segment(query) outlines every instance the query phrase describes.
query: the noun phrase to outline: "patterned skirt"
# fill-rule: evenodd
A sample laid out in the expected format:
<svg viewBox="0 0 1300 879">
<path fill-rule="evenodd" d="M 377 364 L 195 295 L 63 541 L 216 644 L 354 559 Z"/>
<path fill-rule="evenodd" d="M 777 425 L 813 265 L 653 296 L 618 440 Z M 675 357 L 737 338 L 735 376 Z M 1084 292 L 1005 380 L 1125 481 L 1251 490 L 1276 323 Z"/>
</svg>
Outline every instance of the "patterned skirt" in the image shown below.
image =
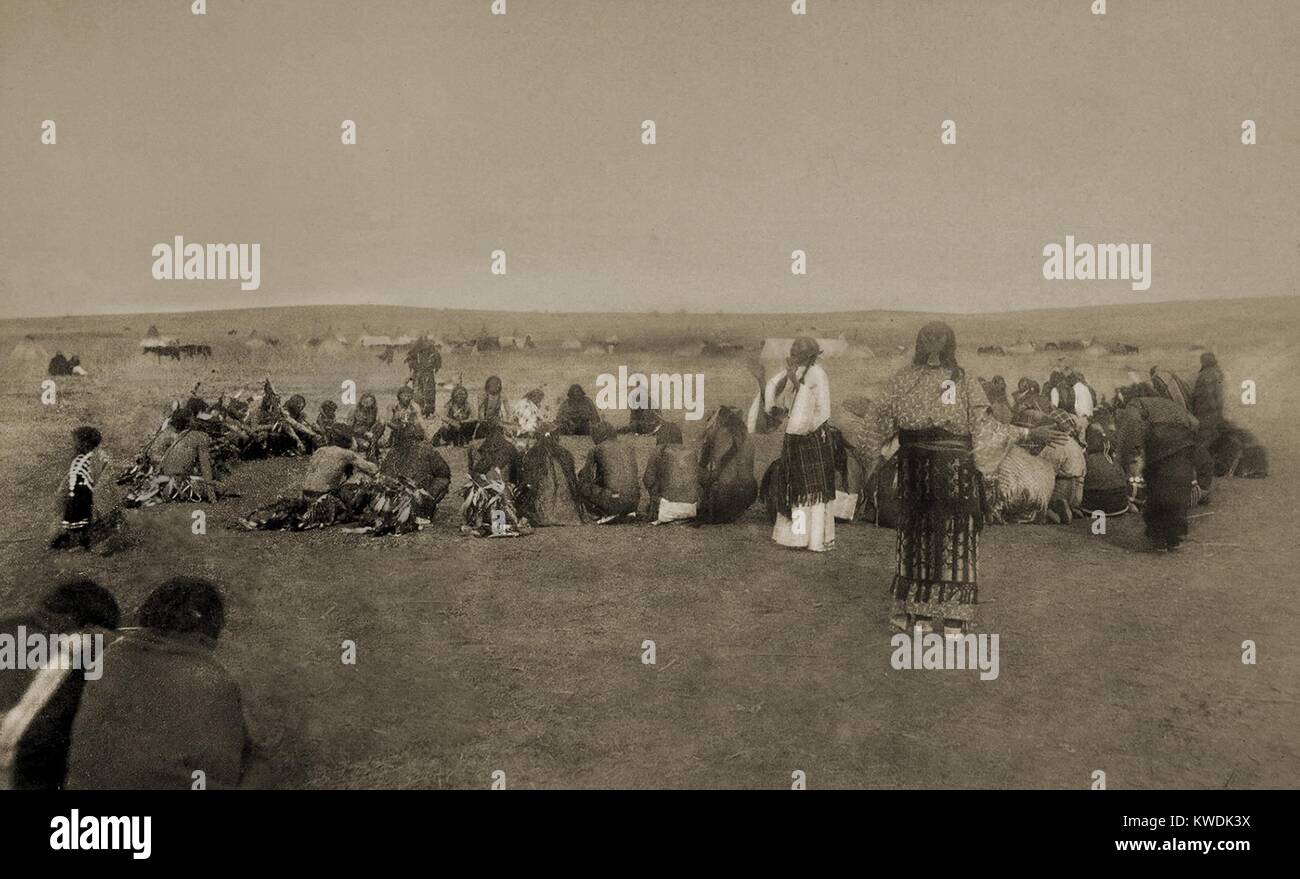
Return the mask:
<svg viewBox="0 0 1300 879">
<path fill-rule="evenodd" d="M 974 460 L 970 438 L 939 430 L 901 431 L 899 452 L 897 550 L 897 567 L 892 586 L 894 618 L 910 623 L 916 618 L 930 618 L 938 628 L 947 619 L 969 624 L 974 618 L 977 599 L 978 539 L 984 523 L 984 485 Z"/>
</svg>

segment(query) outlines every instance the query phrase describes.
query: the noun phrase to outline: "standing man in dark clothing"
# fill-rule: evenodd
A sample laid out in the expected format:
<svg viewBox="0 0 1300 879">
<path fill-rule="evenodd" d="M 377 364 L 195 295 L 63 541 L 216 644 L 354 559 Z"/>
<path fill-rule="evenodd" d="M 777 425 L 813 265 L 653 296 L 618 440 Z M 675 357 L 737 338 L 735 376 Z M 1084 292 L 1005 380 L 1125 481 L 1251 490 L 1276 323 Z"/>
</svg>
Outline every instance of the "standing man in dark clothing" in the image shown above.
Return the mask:
<svg viewBox="0 0 1300 879">
<path fill-rule="evenodd" d="M 1223 414 L 1224 398 L 1223 392 L 1224 376 L 1218 365 L 1216 356 L 1209 351 L 1201 354 L 1201 369 L 1195 381 L 1192 393 L 1192 413 L 1199 422 L 1197 433 L 1197 448 L 1195 458 L 1198 484 L 1201 492 L 1200 503 L 1208 503 L 1215 470 L 1214 456 L 1211 449 L 1223 434 L 1226 424 Z"/>
<path fill-rule="evenodd" d="M 408 352 L 405 361 L 411 373 L 411 385 L 414 391 L 415 399 L 422 410 L 427 413 L 436 412 L 436 374 L 442 365 L 441 353 L 437 344 L 430 341 L 427 336 L 422 335 Z"/>
</svg>

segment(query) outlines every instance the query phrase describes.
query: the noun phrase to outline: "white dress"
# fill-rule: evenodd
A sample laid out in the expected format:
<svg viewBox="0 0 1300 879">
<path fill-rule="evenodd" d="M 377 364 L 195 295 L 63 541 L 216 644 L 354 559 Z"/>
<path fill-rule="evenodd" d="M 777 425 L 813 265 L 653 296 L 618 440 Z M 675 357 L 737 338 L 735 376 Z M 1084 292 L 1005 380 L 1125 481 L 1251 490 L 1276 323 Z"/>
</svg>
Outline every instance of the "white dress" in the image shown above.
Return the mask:
<svg viewBox="0 0 1300 879">
<path fill-rule="evenodd" d="M 1075 398 L 1075 414 L 1084 418 L 1090 418 L 1094 415 L 1095 405 L 1091 391 L 1087 385 L 1081 382 L 1077 382 L 1073 387 Z"/>
<path fill-rule="evenodd" d="M 776 384 L 785 373 L 779 373 L 769 381 L 764 396 L 767 410 L 777 404 L 788 405 L 789 415 L 785 433 L 797 435 L 811 434 L 829 419 L 831 412 L 829 381 L 821 366 L 814 364 L 796 371 L 796 378 L 803 378 L 796 393 L 792 395 L 788 386 L 778 398 L 775 392 Z M 835 541 L 834 504 L 820 503 L 794 506 L 788 518 L 778 511 L 771 538 L 782 546 L 807 549 L 819 552 L 833 549 Z"/>
</svg>

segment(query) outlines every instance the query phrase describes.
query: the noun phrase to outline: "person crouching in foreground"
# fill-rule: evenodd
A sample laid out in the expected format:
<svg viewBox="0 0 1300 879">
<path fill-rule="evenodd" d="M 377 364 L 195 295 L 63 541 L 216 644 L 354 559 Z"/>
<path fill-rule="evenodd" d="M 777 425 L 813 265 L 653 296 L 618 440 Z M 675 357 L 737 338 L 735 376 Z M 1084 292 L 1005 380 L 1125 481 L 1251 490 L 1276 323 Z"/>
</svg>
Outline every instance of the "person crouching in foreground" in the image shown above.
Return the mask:
<svg viewBox="0 0 1300 879">
<path fill-rule="evenodd" d="M 227 789 L 239 786 L 254 755 L 238 685 L 213 654 L 224 625 L 224 601 L 215 586 L 202 579 L 179 577 L 164 583 L 146 599 L 139 612 L 139 628 L 127 629 L 106 649 L 102 677 L 86 682 L 70 741 L 67 783 L 68 789 Z"/>
</svg>

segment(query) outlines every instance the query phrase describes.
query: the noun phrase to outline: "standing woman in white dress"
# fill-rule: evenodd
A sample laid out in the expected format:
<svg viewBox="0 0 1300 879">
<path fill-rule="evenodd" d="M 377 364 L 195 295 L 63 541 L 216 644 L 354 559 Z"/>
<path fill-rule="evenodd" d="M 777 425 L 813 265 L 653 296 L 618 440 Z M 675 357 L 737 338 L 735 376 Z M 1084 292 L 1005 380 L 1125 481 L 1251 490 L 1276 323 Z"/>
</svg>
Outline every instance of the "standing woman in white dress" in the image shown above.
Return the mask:
<svg viewBox="0 0 1300 879">
<path fill-rule="evenodd" d="M 789 413 L 782 451 L 785 478 L 772 538 L 779 545 L 821 552 L 832 550 L 835 542 L 833 509 L 831 505 L 835 497 L 834 450 L 827 423 L 831 413 L 829 378 L 815 360 L 822 352 L 815 338 L 801 337 L 793 341 L 785 372 L 772 378 L 765 388 L 765 407 L 770 414 L 774 408 L 787 408 Z"/>
</svg>

